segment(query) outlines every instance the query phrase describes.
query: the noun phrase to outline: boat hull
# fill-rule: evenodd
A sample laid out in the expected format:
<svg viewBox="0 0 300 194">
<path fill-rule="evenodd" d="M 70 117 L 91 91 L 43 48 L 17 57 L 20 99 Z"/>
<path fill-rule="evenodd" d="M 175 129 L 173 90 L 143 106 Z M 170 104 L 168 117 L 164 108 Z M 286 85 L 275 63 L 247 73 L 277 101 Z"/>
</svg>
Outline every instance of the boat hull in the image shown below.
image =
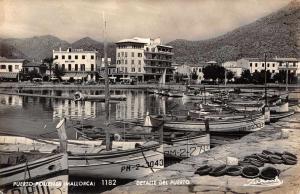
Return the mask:
<svg viewBox="0 0 300 194">
<path fill-rule="evenodd" d="M 145 147 L 140 149 L 129 151 L 125 151 L 121 154 L 111 154 L 106 156 L 89 155 L 69 155 L 69 169 L 70 175 L 78 176 L 99 177 L 111 178 L 130 179 L 136 179 L 150 174 L 163 168 L 164 168 L 164 160 L 163 149 L 162 144 L 158 146 L 154 146 L 147 148 Z"/>
<path fill-rule="evenodd" d="M 67 154 L 58 154 L 51 156 L 45 157 L 33 161 L 12 166 L 4 168 L 1 168 L 0 173 L 0 190 L 6 193 L 16 194 L 14 193 L 22 194 L 33 193 L 32 191 L 36 191 L 35 193 L 40 193 L 54 194 L 58 193 L 67 194 L 68 192 L 68 163 Z M 12 153 L 1 153 L 2 158 L 7 156 Z M 47 183 L 51 183 L 48 186 Z"/>
<path fill-rule="evenodd" d="M 275 114 L 271 112 L 270 116 L 270 120 L 271 122 L 275 122 L 283 118 L 285 118 L 293 115 L 294 114 L 296 113 L 293 111 L 289 111 L 287 112 L 275 113 Z"/>
<path fill-rule="evenodd" d="M 209 124 L 209 131 L 212 132 L 252 132 L 260 130 L 265 126 L 265 122 L 264 115 L 260 116 L 252 119 L 252 118 L 239 119 L 235 120 L 221 121 L 210 121 Z M 205 125 L 204 121 L 190 121 L 182 122 L 170 121 L 166 121 L 164 124 L 164 129 L 173 130 L 195 131 L 206 131 Z"/>
<path fill-rule="evenodd" d="M 210 135 L 208 134 L 204 134 L 206 135 L 202 135 L 190 137 L 185 137 L 182 139 L 173 140 L 167 143 L 165 142 L 163 146 L 164 146 L 164 151 L 165 157 L 187 158 L 189 157 L 196 156 L 210 149 Z"/>
</svg>

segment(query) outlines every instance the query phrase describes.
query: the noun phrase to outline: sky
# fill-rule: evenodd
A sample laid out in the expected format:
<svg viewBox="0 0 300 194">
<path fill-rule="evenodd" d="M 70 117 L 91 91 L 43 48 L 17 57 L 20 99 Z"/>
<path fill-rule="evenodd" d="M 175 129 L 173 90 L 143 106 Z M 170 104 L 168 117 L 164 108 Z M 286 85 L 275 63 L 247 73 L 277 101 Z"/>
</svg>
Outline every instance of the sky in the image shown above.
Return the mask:
<svg viewBox="0 0 300 194">
<path fill-rule="evenodd" d="M 48 34 L 56 36 L 71 43 L 81 38 L 88 36 L 99 41 L 103 40 L 103 31 L 104 27 L 103 16 L 107 22 L 107 37 L 108 41 L 117 41 L 125 38 L 142 37 L 161 38 L 163 42 L 168 42 L 176 39 L 201 40 L 212 38 L 230 31 L 238 27 L 252 22 L 277 10 L 287 5 L 292 0 L 46 0 L 0 0 L 0 38 L 25 38 L 35 36 L 48 35 Z"/>
</svg>

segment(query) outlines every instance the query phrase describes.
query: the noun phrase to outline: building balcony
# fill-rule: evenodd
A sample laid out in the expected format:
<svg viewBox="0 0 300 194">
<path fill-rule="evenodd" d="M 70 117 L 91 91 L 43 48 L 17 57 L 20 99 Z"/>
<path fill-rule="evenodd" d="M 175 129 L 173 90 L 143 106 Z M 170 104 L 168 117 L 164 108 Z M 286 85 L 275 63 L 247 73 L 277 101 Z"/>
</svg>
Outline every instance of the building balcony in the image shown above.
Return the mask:
<svg viewBox="0 0 300 194">
<path fill-rule="evenodd" d="M 144 51 L 145 54 L 155 54 L 168 55 L 172 56 L 175 54 L 172 52 L 158 51 Z"/>
<path fill-rule="evenodd" d="M 150 58 L 144 58 L 145 61 L 152 61 L 165 62 L 172 62 L 172 59 L 164 59 Z"/>
<path fill-rule="evenodd" d="M 145 70 L 146 68 L 150 69 L 154 69 L 152 68 L 157 69 L 169 69 L 174 70 L 175 68 L 171 66 L 155 66 L 148 65 L 144 66 Z"/>
</svg>

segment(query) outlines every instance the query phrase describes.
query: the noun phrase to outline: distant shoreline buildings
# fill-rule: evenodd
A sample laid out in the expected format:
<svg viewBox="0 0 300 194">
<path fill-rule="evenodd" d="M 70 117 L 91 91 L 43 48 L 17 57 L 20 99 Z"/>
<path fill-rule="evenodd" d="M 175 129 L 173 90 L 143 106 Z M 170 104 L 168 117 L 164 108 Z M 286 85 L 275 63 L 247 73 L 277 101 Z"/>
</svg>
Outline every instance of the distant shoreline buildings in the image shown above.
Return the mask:
<svg viewBox="0 0 300 194">
<path fill-rule="evenodd" d="M 117 81 L 121 81 L 125 79 L 134 80 L 138 82 L 149 82 L 157 83 L 164 74 L 166 82 L 173 81 L 176 74 L 185 75 L 189 80 L 192 74 L 196 74 L 196 78 L 197 83 L 201 83 L 204 79 L 203 69 L 208 65 L 220 65 L 232 72 L 236 78 L 241 77 L 243 71 L 249 70 L 251 74 L 256 72 L 260 72 L 265 69 L 270 72 L 272 76 L 279 72 L 288 70 L 290 74 L 293 73 L 300 78 L 300 59 L 296 58 L 267 58 L 266 63 L 264 58 L 241 58 L 235 61 L 229 61 L 219 64 L 215 61 L 196 63 L 191 63 L 175 64 L 174 59 L 173 46 L 164 45 L 159 37 L 155 39 L 134 37 L 130 39 L 124 39 L 116 42 L 116 63 L 112 65 L 112 59 L 108 57 L 108 73 L 111 79 Z M 96 50 L 91 50 L 75 49 L 69 48 L 65 50 L 60 49 L 52 51 L 53 62 L 52 69 L 61 68 L 65 74 L 61 76 L 62 80 L 68 81 L 71 79 L 84 81 L 100 79 L 104 79 L 104 60 Z M 7 79 L 18 80 L 20 72 L 27 73 L 35 69 L 39 74 L 42 65 L 46 66 L 41 62 L 29 61 L 25 59 L 8 59 L 4 57 L 0 57 L 0 79 L 5 80 Z M 49 71 L 45 74 L 49 76 Z"/>
</svg>

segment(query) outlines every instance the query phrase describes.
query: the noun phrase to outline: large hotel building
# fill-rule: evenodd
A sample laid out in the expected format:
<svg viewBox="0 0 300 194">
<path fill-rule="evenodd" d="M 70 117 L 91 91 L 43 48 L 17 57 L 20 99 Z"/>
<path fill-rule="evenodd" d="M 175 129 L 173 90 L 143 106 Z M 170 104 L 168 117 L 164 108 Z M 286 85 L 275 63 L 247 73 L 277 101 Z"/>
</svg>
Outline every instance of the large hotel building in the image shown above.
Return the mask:
<svg viewBox="0 0 300 194">
<path fill-rule="evenodd" d="M 125 77 L 135 78 L 139 81 L 146 81 L 153 80 L 158 81 L 165 71 L 166 73 L 166 81 L 172 80 L 173 72 L 172 62 L 174 53 L 172 51 L 173 48 L 170 46 L 163 45 L 160 38 L 155 39 L 147 38 L 140 38 L 136 37 L 134 38 L 121 40 L 117 42 L 116 57 L 116 75 L 120 77 L 120 76 Z"/>
</svg>

